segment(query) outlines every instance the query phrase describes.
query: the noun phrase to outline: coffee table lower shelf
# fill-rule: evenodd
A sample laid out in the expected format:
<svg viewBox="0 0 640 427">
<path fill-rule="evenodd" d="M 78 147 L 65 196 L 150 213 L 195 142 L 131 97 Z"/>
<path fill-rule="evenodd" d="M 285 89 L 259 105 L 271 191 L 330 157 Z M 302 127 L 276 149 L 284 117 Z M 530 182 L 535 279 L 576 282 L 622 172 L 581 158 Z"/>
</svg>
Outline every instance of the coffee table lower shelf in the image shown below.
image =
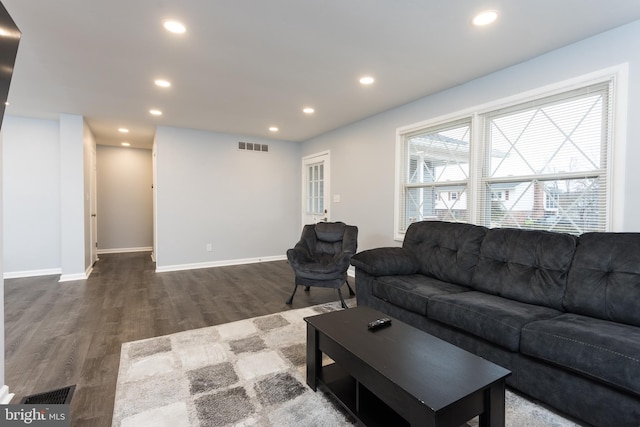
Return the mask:
<svg viewBox="0 0 640 427">
<path fill-rule="evenodd" d="M 355 379 L 343 368 L 338 363 L 334 363 L 322 367 L 318 382 L 321 389 L 334 396 L 350 414 L 362 424 L 373 427 L 378 426 L 410 426 L 409 422 L 402 417 Z"/>
</svg>

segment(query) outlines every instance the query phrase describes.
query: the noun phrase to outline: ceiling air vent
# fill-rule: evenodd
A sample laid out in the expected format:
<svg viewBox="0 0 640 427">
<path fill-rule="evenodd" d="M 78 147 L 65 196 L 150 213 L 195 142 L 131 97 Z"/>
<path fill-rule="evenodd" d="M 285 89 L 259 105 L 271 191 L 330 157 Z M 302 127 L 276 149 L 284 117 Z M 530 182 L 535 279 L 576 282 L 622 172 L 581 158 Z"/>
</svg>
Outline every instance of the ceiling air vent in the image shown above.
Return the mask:
<svg viewBox="0 0 640 427">
<path fill-rule="evenodd" d="M 249 151 L 268 152 L 270 147 L 266 144 L 262 144 L 247 142 L 240 141 L 239 143 L 238 141 L 238 149 L 240 150 Z"/>
</svg>

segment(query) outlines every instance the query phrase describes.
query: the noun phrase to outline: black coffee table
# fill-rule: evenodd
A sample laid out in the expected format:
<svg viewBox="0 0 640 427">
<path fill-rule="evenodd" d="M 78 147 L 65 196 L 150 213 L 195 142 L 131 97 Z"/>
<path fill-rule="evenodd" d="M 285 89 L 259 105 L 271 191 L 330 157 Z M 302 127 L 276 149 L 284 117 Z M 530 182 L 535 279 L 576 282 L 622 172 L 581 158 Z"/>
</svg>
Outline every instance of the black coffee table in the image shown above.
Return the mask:
<svg viewBox="0 0 640 427">
<path fill-rule="evenodd" d="M 307 325 L 307 384 L 316 392 L 318 385 L 335 396 L 350 413 L 361 423 L 368 426 L 459 426 L 480 414 L 480 426 L 504 427 L 505 422 L 504 404 L 505 392 L 505 379 L 512 373 L 505 369 L 393 318 L 392 325 L 373 332 L 368 330 L 367 324 L 376 319 L 389 316 L 367 307 L 357 307 L 305 318 Z M 322 352 L 336 362 L 322 367 Z"/>
</svg>

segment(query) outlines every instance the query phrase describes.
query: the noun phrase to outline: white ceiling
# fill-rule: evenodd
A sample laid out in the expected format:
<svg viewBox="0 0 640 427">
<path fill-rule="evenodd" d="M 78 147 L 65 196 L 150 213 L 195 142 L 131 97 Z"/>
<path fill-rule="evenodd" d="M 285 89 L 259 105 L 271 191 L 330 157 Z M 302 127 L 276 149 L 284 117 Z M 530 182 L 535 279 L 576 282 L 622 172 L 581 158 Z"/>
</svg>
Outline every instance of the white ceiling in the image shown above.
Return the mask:
<svg viewBox="0 0 640 427">
<path fill-rule="evenodd" d="M 13 77 L 6 114 L 55 119 L 61 113 L 84 115 L 99 144 L 118 144 L 125 139 L 138 147 L 150 147 L 157 125 L 175 126 L 286 140 L 301 141 L 380 112 L 523 61 L 562 46 L 640 18 L 640 0 L 321 0 L 1 0 L 23 33 Z M 479 28 L 469 25 L 474 13 L 491 8 L 500 12 L 498 21 L 490 27 Z M 181 20 L 187 27 L 186 34 L 176 35 L 166 32 L 161 24 L 168 18 Z M 376 82 L 367 88 L 358 84 L 358 78 L 366 73 L 375 76 Z M 172 81 L 171 89 L 159 89 L 152 80 L 162 77 Z M 317 112 L 310 116 L 301 112 L 304 106 L 313 106 Z M 165 113 L 157 119 L 147 112 L 154 107 Z M 125 138 L 116 130 L 123 125 L 132 131 Z M 272 134 L 267 127 L 278 126 L 280 131 Z"/>
</svg>

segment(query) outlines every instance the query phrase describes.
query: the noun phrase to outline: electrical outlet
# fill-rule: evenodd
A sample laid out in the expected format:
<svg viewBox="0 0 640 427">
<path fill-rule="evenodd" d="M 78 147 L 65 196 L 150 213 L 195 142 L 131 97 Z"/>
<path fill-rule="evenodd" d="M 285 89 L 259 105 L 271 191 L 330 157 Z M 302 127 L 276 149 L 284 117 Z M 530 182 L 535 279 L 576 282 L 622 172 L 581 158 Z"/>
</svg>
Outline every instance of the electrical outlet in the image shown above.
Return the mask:
<svg viewBox="0 0 640 427">
<path fill-rule="evenodd" d="M 206 246 L 207 251 L 210 252 L 212 251 L 212 244 L 210 243 L 209 242 Z"/>
</svg>

